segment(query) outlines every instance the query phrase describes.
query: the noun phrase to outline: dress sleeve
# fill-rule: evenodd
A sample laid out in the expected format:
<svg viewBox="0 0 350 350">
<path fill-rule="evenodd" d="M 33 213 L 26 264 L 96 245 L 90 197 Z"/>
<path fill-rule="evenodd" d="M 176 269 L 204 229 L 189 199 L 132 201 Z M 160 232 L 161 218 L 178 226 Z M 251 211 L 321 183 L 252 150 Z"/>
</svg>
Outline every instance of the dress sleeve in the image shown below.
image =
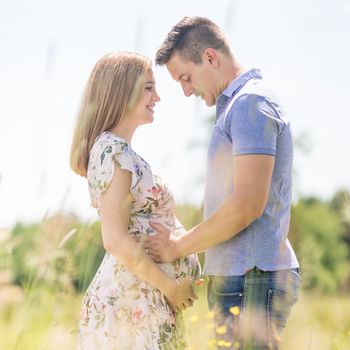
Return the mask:
<svg viewBox="0 0 350 350">
<path fill-rule="evenodd" d="M 124 141 L 117 139 L 106 139 L 102 140 L 98 140 L 94 145 L 90 153 L 87 177 L 93 206 L 98 206 L 100 196 L 106 191 L 112 180 L 115 171 L 115 167 L 130 171 L 132 176 L 131 186 L 130 189 L 133 189 L 139 181 L 141 176 L 141 172 L 134 153 L 128 144 Z"/>
</svg>

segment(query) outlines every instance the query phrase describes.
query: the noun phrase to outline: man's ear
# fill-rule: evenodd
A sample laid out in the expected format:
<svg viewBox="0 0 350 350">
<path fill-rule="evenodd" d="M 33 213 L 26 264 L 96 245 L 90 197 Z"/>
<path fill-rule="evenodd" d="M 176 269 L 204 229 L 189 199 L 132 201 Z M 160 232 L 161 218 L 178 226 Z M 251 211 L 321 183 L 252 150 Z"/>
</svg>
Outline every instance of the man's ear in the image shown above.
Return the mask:
<svg viewBox="0 0 350 350">
<path fill-rule="evenodd" d="M 217 50 L 216 50 L 212 48 L 206 48 L 203 53 L 202 58 L 202 59 L 214 68 L 218 68 L 219 66 L 219 56 Z"/>
</svg>

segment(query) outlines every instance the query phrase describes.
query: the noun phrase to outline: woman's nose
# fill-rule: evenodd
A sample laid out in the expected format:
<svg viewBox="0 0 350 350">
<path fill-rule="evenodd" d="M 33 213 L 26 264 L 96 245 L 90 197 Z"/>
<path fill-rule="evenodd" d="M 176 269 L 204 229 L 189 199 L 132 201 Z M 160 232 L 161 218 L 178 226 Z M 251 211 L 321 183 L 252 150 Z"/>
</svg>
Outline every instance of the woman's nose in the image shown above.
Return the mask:
<svg viewBox="0 0 350 350">
<path fill-rule="evenodd" d="M 161 101 L 160 100 L 160 97 L 156 91 L 155 90 L 153 97 L 153 99 L 157 102 Z"/>
</svg>

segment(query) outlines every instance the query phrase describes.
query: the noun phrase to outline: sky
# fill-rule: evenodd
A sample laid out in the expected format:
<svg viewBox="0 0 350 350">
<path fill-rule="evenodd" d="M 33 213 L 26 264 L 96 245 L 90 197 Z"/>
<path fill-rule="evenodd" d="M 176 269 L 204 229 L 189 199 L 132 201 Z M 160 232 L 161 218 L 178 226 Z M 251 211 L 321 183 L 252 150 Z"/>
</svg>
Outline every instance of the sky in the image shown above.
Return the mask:
<svg viewBox="0 0 350 350">
<path fill-rule="evenodd" d="M 237 60 L 248 69 L 255 67 L 261 69 L 265 81 L 279 97 L 287 111 L 296 143 L 304 145 L 295 148 L 294 175 L 294 201 L 301 195 L 328 199 L 340 188 L 350 189 L 350 86 L 350 0 L 327 1 L 323 0 L 267 0 L 175 1 L 63 0 L 59 1 L 45 0 L 0 0 L 0 228 L 8 228 L 19 221 L 30 223 L 59 211 L 76 213 L 83 220 L 90 220 L 96 217 L 95 211 L 91 208 L 86 180 L 73 173 L 69 167 L 69 152 L 75 116 L 84 86 L 95 62 L 106 53 L 118 51 L 135 51 L 152 58 L 172 26 L 186 15 L 205 16 L 217 23 L 224 31 Z M 178 203 L 202 204 L 205 173 L 206 147 L 210 126 L 206 121 L 215 112 L 195 97 L 185 98 L 179 85 L 173 81 L 164 67 L 154 67 L 161 102 L 156 107 L 154 124 L 138 128 L 132 143 L 133 148 L 159 172 L 169 184 Z"/>
</svg>

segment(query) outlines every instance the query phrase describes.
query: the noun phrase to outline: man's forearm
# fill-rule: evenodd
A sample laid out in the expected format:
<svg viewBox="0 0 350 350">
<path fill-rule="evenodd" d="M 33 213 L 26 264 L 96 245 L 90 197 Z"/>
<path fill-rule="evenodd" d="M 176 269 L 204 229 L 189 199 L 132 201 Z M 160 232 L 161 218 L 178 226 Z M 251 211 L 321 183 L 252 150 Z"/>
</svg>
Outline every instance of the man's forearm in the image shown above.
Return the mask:
<svg viewBox="0 0 350 350">
<path fill-rule="evenodd" d="M 199 252 L 223 242 L 234 236 L 240 232 L 261 215 L 255 208 L 250 205 L 246 197 L 242 197 L 233 194 L 220 206 L 216 212 L 211 215 L 208 219 L 188 231 L 187 234 L 174 242 L 174 248 L 177 258 L 186 256 L 193 253 Z"/>
</svg>

